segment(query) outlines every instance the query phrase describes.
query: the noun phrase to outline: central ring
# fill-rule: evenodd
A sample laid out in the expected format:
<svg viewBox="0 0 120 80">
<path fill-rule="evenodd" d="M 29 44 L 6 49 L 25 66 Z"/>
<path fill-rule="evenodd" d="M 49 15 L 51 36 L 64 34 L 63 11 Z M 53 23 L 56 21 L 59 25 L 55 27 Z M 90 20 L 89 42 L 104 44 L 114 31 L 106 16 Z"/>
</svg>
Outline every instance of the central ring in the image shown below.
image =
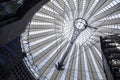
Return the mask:
<svg viewBox="0 0 120 80">
<path fill-rule="evenodd" d="M 86 20 L 85 20 L 81 18 L 77 18 L 76 20 L 75 18 L 73 25 L 74 23 L 74 27 L 78 28 L 77 29 L 83 30 L 87 27 L 84 25 L 88 25 L 87 24 Z"/>
</svg>

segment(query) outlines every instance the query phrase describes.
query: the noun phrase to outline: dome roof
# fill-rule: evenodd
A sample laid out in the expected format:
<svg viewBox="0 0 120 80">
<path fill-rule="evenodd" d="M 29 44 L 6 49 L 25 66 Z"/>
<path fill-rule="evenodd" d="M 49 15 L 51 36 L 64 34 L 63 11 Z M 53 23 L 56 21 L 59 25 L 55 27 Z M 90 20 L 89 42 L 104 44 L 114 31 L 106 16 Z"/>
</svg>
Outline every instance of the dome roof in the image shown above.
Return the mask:
<svg viewBox="0 0 120 80">
<path fill-rule="evenodd" d="M 102 61 L 102 59 L 99 36 L 104 36 L 112 34 L 119 34 L 120 32 L 120 0 L 52 0 L 49 2 L 40 9 L 33 17 L 31 21 L 28 25 L 25 31 L 21 36 L 21 42 L 23 49 L 27 54 L 27 58 L 25 58 L 25 61 L 29 68 L 35 76 L 37 79 L 44 80 L 104 80 L 106 79 L 104 71 Z M 76 27 L 78 25 L 84 25 L 88 24 L 86 28 L 80 31 L 80 33 L 71 47 L 63 63 L 63 70 L 58 70 L 55 66 L 61 59 L 67 50 L 73 35 L 75 29 L 74 28 L 74 21 L 78 18 L 80 18 L 85 21 L 78 21 L 78 23 L 76 23 Z"/>
</svg>

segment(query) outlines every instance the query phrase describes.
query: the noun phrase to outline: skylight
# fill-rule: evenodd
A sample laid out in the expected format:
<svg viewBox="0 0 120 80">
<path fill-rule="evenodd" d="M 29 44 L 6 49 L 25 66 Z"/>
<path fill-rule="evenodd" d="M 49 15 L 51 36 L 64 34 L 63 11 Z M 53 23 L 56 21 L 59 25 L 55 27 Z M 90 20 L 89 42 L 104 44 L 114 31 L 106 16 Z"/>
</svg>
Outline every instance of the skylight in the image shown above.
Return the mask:
<svg viewBox="0 0 120 80">
<path fill-rule="evenodd" d="M 25 60 L 31 71 L 33 72 L 37 79 L 44 80 L 79 80 L 84 80 L 82 79 L 89 80 L 106 80 L 106 77 L 103 68 L 101 68 L 102 64 L 102 57 L 100 49 L 100 43 L 99 45 L 100 40 L 99 37 L 102 36 L 113 34 L 117 32 L 119 33 L 120 27 L 120 22 L 119 24 L 120 19 L 119 8 L 116 8 L 116 10 L 112 10 L 119 2 L 120 4 L 120 0 L 108 0 L 104 3 L 102 3 L 102 0 L 91 0 L 88 4 L 87 0 L 52 0 L 49 2 L 40 9 L 33 17 L 33 18 L 30 23 L 27 27 L 25 31 L 21 36 L 21 43 L 23 51 L 27 53 L 27 57 Z M 63 69 L 59 68 L 58 63 L 62 61 L 63 57 L 64 59 L 64 60 L 62 65 Z M 72 41 L 72 37 L 74 37 L 74 41 Z M 67 54 L 64 58 L 65 53 Z M 104 15 L 104 12 L 108 12 L 106 13 Z M 76 35 L 77 33 L 77 37 L 75 37 Z"/>
</svg>

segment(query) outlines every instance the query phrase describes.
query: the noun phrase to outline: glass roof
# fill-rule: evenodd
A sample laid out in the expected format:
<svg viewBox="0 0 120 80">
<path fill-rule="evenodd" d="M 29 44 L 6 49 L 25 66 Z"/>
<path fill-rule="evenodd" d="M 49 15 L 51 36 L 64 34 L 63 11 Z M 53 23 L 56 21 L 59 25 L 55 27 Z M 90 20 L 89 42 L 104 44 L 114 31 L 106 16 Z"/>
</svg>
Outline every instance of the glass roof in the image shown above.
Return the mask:
<svg viewBox="0 0 120 80">
<path fill-rule="evenodd" d="M 40 9 L 33 17 L 31 21 L 28 25 L 25 31 L 21 36 L 21 44 L 23 48 L 23 49 L 27 54 L 27 58 L 24 59 L 26 64 L 30 67 L 29 68 L 34 75 L 36 79 L 45 80 L 106 80 L 102 62 L 102 58 L 99 37 L 111 34 L 119 34 L 120 32 L 120 0 L 52 0 L 49 2 Z M 72 37 L 75 30 L 73 23 L 77 18 L 81 18 L 85 20 L 87 23 L 88 28 L 87 26 L 84 30 L 82 30 L 75 41 L 72 45 L 71 48 L 68 48 Z M 69 49 L 66 57 L 63 63 L 63 70 L 57 70 L 55 66 L 62 58 L 65 53 L 66 53 L 67 49 Z M 81 28 L 83 28 L 80 26 L 85 26 L 85 22 L 83 21 L 77 21 L 79 22 L 75 25 Z"/>
</svg>

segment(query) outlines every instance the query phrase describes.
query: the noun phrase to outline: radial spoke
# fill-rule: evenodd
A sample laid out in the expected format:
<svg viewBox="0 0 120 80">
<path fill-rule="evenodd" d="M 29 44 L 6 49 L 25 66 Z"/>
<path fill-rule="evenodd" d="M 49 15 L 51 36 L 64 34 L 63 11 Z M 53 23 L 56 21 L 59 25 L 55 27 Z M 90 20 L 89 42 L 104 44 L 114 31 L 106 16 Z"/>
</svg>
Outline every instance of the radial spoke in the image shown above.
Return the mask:
<svg viewBox="0 0 120 80">
<path fill-rule="evenodd" d="M 30 23 L 27 27 L 25 31 L 22 35 L 21 40 L 22 48 L 26 51 L 27 55 L 28 62 L 25 62 L 29 65 L 34 66 L 30 67 L 31 71 L 36 70 L 32 68 L 37 67 L 37 71 L 38 76 L 39 75 L 39 79 L 44 79 L 42 78 L 53 80 L 92 80 L 96 79 L 102 80 L 106 79 L 103 67 L 102 60 L 100 41 L 99 37 L 114 34 L 120 34 L 120 0 L 49 0 L 51 1 L 41 7 L 41 9 L 37 11 L 35 15 L 33 17 Z M 58 63 L 62 63 L 62 66 L 59 64 Z M 69 44 L 71 45 L 69 48 Z"/>
</svg>

